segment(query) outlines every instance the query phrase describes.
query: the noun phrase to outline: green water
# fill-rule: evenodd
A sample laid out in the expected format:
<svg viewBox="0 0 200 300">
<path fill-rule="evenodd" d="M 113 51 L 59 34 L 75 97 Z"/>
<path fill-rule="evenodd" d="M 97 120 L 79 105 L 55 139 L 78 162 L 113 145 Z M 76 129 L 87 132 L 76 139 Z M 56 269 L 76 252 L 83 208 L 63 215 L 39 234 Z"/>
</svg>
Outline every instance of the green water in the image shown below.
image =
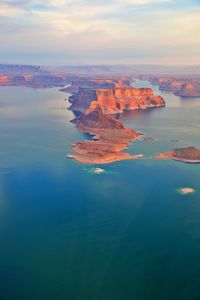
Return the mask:
<svg viewBox="0 0 200 300">
<path fill-rule="evenodd" d="M 66 110 L 67 103 L 64 99 L 66 95 L 56 89 L 36 90 L 29 88 L 1 87 L 0 93 L 0 300 L 7 300 L 65 300 L 200 300 L 200 165 L 183 164 L 173 161 L 163 161 L 151 159 L 151 155 L 174 147 L 194 145 L 200 147 L 200 99 L 181 99 L 169 93 L 162 93 L 167 102 L 167 107 L 143 112 L 128 113 L 121 117 L 127 126 L 144 132 L 146 136 L 154 137 L 154 141 L 146 141 L 142 139 L 130 145 L 129 152 L 144 154 L 144 159 L 133 161 L 125 161 L 103 166 L 105 173 L 97 175 L 90 172 L 90 166 L 84 166 L 64 157 L 70 150 L 70 144 L 84 138 L 69 121 L 73 118 L 73 114 Z M 182 196 L 176 190 L 186 186 L 197 189 L 195 194 Z M 136 86 L 146 86 L 146 82 L 137 82 Z"/>
</svg>

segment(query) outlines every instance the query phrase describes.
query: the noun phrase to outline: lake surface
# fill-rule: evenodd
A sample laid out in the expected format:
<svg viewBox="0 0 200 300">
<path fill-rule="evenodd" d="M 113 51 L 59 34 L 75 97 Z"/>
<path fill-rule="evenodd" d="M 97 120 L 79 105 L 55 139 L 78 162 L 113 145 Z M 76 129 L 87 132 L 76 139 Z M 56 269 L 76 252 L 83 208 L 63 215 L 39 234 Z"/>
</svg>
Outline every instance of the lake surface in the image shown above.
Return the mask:
<svg viewBox="0 0 200 300">
<path fill-rule="evenodd" d="M 144 153 L 144 159 L 133 161 L 123 161 L 104 166 L 105 173 L 97 175 L 90 172 L 91 167 L 79 164 L 65 157 L 70 151 L 70 145 L 84 138 L 70 121 L 74 116 L 66 108 L 68 104 L 64 99 L 67 95 L 54 88 L 43 90 L 19 87 L 0 87 L 0 283 L 0 300 L 7 300 L 142 300 L 200 300 L 200 165 L 192 165 L 171 161 L 151 160 L 150 155 L 175 147 L 192 145 L 200 147 L 200 98 L 182 100 L 170 93 L 158 92 L 158 87 L 154 85 L 153 89 L 167 100 L 167 107 L 140 112 L 131 112 L 121 116 L 126 126 L 136 129 L 156 139 L 152 141 L 139 140 L 130 146 L 129 153 Z M 185 186 L 195 188 L 197 193 L 185 196 L 178 194 L 177 189 Z M 134 86 L 150 86 L 149 83 L 138 81 Z"/>
</svg>

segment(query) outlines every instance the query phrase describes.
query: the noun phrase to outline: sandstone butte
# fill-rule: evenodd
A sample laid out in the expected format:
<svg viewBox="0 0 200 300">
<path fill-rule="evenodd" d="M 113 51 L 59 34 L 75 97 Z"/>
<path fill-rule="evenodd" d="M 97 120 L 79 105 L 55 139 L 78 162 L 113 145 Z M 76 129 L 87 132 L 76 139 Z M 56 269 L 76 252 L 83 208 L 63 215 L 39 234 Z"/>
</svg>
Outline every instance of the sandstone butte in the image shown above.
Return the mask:
<svg viewBox="0 0 200 300">
<path fill-rule="evenodd" d="M 65 88 L 60 89 L 61 91 L 70 93 L 75 94 L 79 92 L 79 88 L 83 88 L 94 89 L 94 90 L 99 89 L 115 89 L 116 87 L 129 86 L 130 86 L 130 81 L 126 79 L 117 78 L 119 79 L 114 78 L 112 79 L 88 79 L 74 80 L 70 86 Z"/>
<path fill-rule="evenodd" d="M 128 143 L 135 140 L 142 134 L 135 131 L 124 127 L 121 122 L 108 115 L 104 115 L 101 107 L 97 101 L 92 101 L 88 109 L 78 117 L 71 121 L 76 124 L 77 128 L 82 132 L 91 134 L 92 138 L 91 140 L 84 141 L 76 143 L 72 148 L 74 155 L 67 155 L 67 157 L 71 158 L 81 163 L 88 164 L 103 164 L 110 163 L 123 160 L 134 159 L 140 158 L 143 155 L 131 155 L 126 152 L 121 151 L 128 148 Z"/>
<path fill-rule="evenodd" d="M 171 159 L 182 162 L 187 163 L 200 163 L 200 149 L 195 147 L 189 146 L 191 147 L 181 148 L 175 148 L 168 152 L 163 152 L 159 154 L 154 156 L 154 158 L 161 159 Z"/>
<path fill-rule="evenodd" d="M 122 113 L 126 111 L 133 110 L 145 109 L 155 107 L 161 107 L 165 106 L 165 100 L 160 96 L 154 96 L 152 88 L 144 88 L 122 87 L 117 87 L 113 89 L 96 89 L 80 88 L 78 93 L 68 98 L 71 103 L 70 110 L 80 112 L 84 112 L 90 104 L 91 102 L 96 101 L 100 106 L 102 110 L 103 114 L 107 114 Z"/>
</svg>

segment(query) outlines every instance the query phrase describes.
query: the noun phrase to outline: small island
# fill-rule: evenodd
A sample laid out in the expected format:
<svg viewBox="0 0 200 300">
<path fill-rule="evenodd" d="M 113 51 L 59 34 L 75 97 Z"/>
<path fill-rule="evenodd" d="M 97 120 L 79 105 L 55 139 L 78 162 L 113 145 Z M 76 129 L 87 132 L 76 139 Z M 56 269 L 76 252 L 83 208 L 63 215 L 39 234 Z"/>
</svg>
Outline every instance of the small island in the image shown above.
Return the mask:
<svg viewBox="0 0 200 300">
<path fill-rule="evenodd" d="M 171 159 L 182 162 L 187 163 L 200 163 L 200 149 L 192 146 L 184 148 L 175 148 L 168 152 L 163 152 L 159 154 L 154 156 L 154 158 L 159 159 Z"/>
<path fill-rule="evenodd" d="M 190 187 L 186 187 L 178 189 L 178 191 L 181 195 L 185 195 L 194 194 L 195 193 L 195 189 Z"/>
</svg>

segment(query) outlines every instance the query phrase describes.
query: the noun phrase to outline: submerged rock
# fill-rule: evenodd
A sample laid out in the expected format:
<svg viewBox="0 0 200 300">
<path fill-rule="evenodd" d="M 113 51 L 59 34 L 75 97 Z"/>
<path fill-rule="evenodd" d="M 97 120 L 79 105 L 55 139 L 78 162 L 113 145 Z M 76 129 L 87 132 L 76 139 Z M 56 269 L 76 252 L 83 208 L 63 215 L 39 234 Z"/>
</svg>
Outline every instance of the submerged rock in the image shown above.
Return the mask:
<svg viewBox="0 0 200 300">
<path fill-rule="evenodd" d="M 195 193 L 195 189 L 189 187 L 186 187 L 178 189 L 178 192 L 183 195 L 191 194 Z"/>
<path fill-rule="evenodd" d="M 93 168 L 90 170 L 94 173 L 99 174 L 105 172 L 105 170 L 101 168 Z"/>
</svg>

